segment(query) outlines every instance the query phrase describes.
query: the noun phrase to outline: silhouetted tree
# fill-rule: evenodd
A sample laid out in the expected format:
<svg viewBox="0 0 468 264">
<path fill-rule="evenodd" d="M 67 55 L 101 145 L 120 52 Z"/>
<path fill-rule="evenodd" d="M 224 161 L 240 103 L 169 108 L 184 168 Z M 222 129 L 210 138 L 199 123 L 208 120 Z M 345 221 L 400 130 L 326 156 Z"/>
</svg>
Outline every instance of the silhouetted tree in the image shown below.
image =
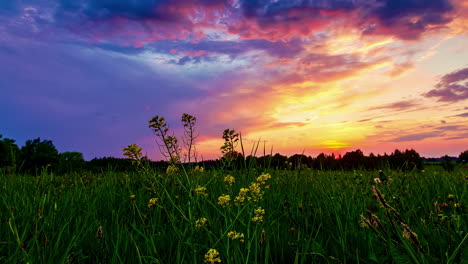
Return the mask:
<svg viewBox="0 0 468 264">
<path fill-rule="evenodd" d="M 291 163 L 292 163 L 293 168 L 302 167 L 309 167 L 309 165 L 312 166 L 312 161 L 310 157 L 310 159 L 306 156 L 302 154 L 294 154 L 294 155 L 288 158 L 288 162 Z"/>
<path fill-rule="evenodd" d="M 364 155 L 362 151 L 359 149 L 356 150 L 351 152 L 347 152 L 341 159 L 340 162 L 343 168 L 346 169 L 355 169 L 361 167 L 362 167 L 364 159 Z"/>
<path fill-rule="evenodd" d="M 325 170 L 329 170 L 336 169 L 338 164 L 337 165 L 338 162 L 333 153 L 331 155 L 327 155 L 323 153 L 320 153 L 313 161 L 313 168 L 316 169 Z"/>
<path fill-rule="evenodd" d="M 463 152 L 458 156 L 457 163 L 465 164 L 468 163 L 468 150 L 467 150 Z"/>
<path fill-rule="evenodd" d="M 446 155 L 442 157 L 441 165 L 443 168 L 445 170 L 449 172 L 453 171 L 455 166 L 454 165 L 452 162 L 452 158 L 447 155 Z"/>
<path fill-rule="evenodd" d="M 26 171 L 32 173 L 43 167 L 48 166 L 54 167 L 58 163 L 59 159 L 59 155 L 57 150 L 53 144 L 51 140 L 45 140 L 41 141 L 40 138 L 37 138 L 33 140 L 27 140 L 25 144 L 21 149 L 21 153 L 20 155 L 22 162 L 22 168 Z"/>
<path fill-rule="evenodd" d="M 0 135 L 0 168 L 7 167 L 14 167 L 18 157 L 19 153 L 19 149 L 17 145 L 15 144 L 15 140 L 7 138 L 2 139 L 2 135 Z"/>
<path fill-rule="evenodd" d="M 288 160 L 287 156 L 284 156 L 278 153 L 276 153 L 272 158 L 271 163 L 271 167 L 277 169 L 283 169 L 287 167 L 287 164 L 286 164 Z"/>
<path fill-rule="evenodd" d="M 83 154 L 79 152 L 64 152 L 59 154 L 59 169 L 58 171 L 62 173 L 67 172 L 71 172 L 75 170 L 79 170 L 84 169 L 85 161 L 83 157 Z"/>
</svg>

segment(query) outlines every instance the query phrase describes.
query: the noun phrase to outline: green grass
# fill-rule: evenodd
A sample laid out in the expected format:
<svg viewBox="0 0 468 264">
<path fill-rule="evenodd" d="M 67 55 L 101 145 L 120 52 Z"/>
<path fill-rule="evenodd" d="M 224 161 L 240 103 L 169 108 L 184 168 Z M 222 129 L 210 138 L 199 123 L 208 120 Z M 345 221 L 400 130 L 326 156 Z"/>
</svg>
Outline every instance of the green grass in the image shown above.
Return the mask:
<svg viewBox="0 0 468 264">
<path fill-rule="evenodd" d="M 403 229 L 392 213 L 379 205 L 372 192 L 373 178 L 378 177 L 378 172 L 359 171 L 355 172 L 303 170 L 299 171 L 277 170 L 266 171 L 272 176 L 262 187 L 263 197 L 258 202 L 248 201 L 243 206 L 236 206 L 233 201 L 240 188 L 247 187 L 262 173 L 235 171 L 231 172 L 215 171 L 170 175 L 149 170 L 128 175 L 111 172 L 93 175 L 71 175 L 63 176 L 46 174 L 36 177 L 21 175 L 0 175 L 0 263 L 204 263 L 205 253 L 212 248 L 217 250 L 223 263 L 466 263 L 468 256 L 467 247 L 468 217 L 467 208 L 467 171 L 457 170 L 448 174 L 435 167 L 425 172 L 409 172 L 385 171 L 394 181 L 377 186 L 390 206 L 400 213 L 405 222 L 417 236 L 422 249 L 403 237 Z M 361 226 L 361 215 L 367 218 L 366 209 L 378 217 L 383 227 L 373 230 Z M 264 222 L 253 223 L 254 212 L 259 206 L 265 210 Z M 245 234 L 244 242 L 228 239 L 227 233 L 234 230 Z M 232 199 L 229 207 L 218 205 L 218 196 L 228 193 Z M 209 219 L 206 227 L 197 228 L 194 221 L 203 217 Z M 223 179 L 230 173 L 237 180 L 231 187 Z M 207 195 L 198 195 L 192 190 L 199 186 L 205 186 Z M 151 198 L 158 198 L 156 204 L 150 208 L 146 205 Z M 453 199 L 448 198 L 449 194 L 455 195 Z"/>
</svg>

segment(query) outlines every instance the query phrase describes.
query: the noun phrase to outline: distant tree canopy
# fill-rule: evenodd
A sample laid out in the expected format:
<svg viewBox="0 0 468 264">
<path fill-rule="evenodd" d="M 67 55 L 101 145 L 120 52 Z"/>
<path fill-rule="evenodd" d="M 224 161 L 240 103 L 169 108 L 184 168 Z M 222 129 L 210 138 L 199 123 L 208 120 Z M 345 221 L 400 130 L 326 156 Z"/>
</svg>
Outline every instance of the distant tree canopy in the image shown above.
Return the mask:
<svg viewBox="0 0 468 264">
<path fill-rule="evenodd" d="M 467 150 L 463 152 L 458 156 L 457 163 L 465 164 L 468 163 L 468 150 Z"/>
<path fill-rule="evenodd" d="M 246 157 L 234 149 L 240 139 L 234 130 L 225 130 L 223 137 L 225 141 L 224 148 L 221 149 L 223 155 L 220 159 L 191 163 L 193 166 L 197 165 L 205 167 L 206 169 L 223 167 L 227 169 L 240 169 L 246 166 L 258 168 L 262 170 L 270 168 L 275 169 L 287 169 L 312 168 L 316 170 L 346 170 L 363 169 L 372 170 L 383 169 L 404 170 L 423 169 L 423 159 L 414 149 L 407 149 L 403 151 L 397 149 L 390 154 L 378 155 L 371 153 L 367 156 L 359 149 L 345 153 L 342 157 L 321 153 L 315 158 L 301 154 L 296 154 L 289 157 L 279 154 L 257 157 L 250 155 Z M 59 153 L 51 140 L 42 140 L 38 138 L 31 140 L 27 140 L 24 146 L 20 148 L 15 144 L 15 140 L 0 136 L 0 170 L 36 174 L 42 169 L 46 168 L 60 174 L 64 174 L 72 172 L 100 172 L 109 170 L 124 172 L 137 170 L 130 159 L 116 158 L 112 157 L 96 158 L 90 161 L 85 161 L 81 152 L 67 152 Z M 447 172 L 455 169 L 455 158 L 447 156 L 429 159 L 431 165 L 441 165 Z M 154 162 L 142 157 L 146 165 L 165 171 L 169 164 L 165 161 Z M 457 163 L 464 164 L 468 163 L 468 149 L 458 156 Z"/>
<path fill-rule="evenodd" d="M 58 164 L 59 160 L 59 153 L 56 148 L 50 140 L 45 140 L 41 141 L 40 138 L 37 138 L 33 140 L 27 140 L 25 144 L 21 149 L 20 157 L 23 163 L 22 167 L 25 171 L 33 173 L 37 170 L 47 166 L 54 166 Z"/>
<path fill-rule="evenodd" d="M 19 152 L 20 152 L 18 147 L 15 143 L 15 140 L 7 138 L 3 138 L 2 134 L 1 136 L 0 134 L 0 168 L 5 167 L 10 167 L 15 166 L 16 161 L 18 158 Z"/>
<path fill-rule="evenodd" d="M 452 158 L 447 155 L 446 155 L 442 157 L 441 166 L 445 169 L 443 170 L 449 171 L 449 172 L 454 170 L 455 166 L 452 162 Z"/>
</svg>

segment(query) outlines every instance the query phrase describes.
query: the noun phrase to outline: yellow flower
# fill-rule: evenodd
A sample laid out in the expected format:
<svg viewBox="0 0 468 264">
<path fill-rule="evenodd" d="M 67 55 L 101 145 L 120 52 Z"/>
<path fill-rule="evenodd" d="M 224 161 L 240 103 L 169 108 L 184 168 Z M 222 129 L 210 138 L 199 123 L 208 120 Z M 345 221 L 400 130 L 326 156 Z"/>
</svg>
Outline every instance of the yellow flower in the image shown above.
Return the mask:
<svg viewBox="0 0 468 264">
<path fill-rule="evenodd" d="M 155 205 L 158 200 L 158 198 L 151 198 L 148 203 L 147 205 L 149 209 L 150 208 Z"/>
<path fill-rule="evenodd" d="M 227 175 L 226 177 L 225 175 L 224 182 L 226 183 L 230 186 L 233 186 L 231 185 L 235 182 L 235 178 L 233 176 L 229 175 Z"/>
<path fill-rule="evenodd" d="M 247 194 L 249 190 L 248 188 L 241 188 L 239 192 L 238 196 L 235 197 L 234 201 L 236 205 L 243 205 L 246 199 L 247 195 Z"/>
<path fill-rule="evenodd" d="M 232 240 L 233 240 L 239 239 L 240 242 L 244 242 L 245 241 L 244 239 L 244 235 L 243 233 L 239 233 L 235 231 L 230 231 L 227 235 L 227 237 L 231 239 Z"/>
<path fill-rule="evenodd" d="M 200 165 L 196 165 L 194 169 L 194 172 L 198 172 L 203 173 L 204 172 L 204 168 L 199 166 Z"/>
<path fill-rule="evenodd" d="M 123 155 L 135 161 L 139 161 L 141 159 L 142 155 L 141 150 L 142 152 L 142 148 L 141 148 L 136 144 L 132 144 L 125 147 L 123 149 L 124 152 Z"/>
<path fill-rule="evenodd" d="M 136 195 L 133 194 L 128 197 L 132 200 L 135 200 L 136 196 Z"/>
<path fill-rule="evenodd" d="M 198 229 L 199 228 L 206 226 L 207 222 L 207 219 L 205 218 L 201 218 L 195 221 L 195 225 Z"/>
<path fill-rule="evenodd" d="M 252 219 L 252 221 L 256 223 L 259 222 L 263 222 L 263 217 L 265 214 L 265 210 L 260 207 L 258 207 L 258 208 L 254 210 L 254 215 L 255 215 Z"/>
<path fill-rule="evenodd" d="M 229 206 L 229 201 L 230 203 L 231 199 L 229 195 L 223 195 L 225 194 L 221 195 L 218 199 L 218 204 L 219 204 L 224 207 Z"/>
<path fill-rule="evenodd" d="M 270 174 L 266 173 L 267 174 L 263 174 L 257 177 L 257 182 L 261 185 L 265 185 L 267 180 L 271 178 Z"/>
<path fill-rule="evenodd" d="M 263 193 L 261 190 L 260 185 L 259 183 L 251 183 L 250 187 L 249 185 L 250 194 L 251 194 L 249 198 L 248 196 L 248 200 L 258 201 L 262 199 Z"/>
<path fill-rule="evenodd" d="M 195 193 L 198 195 L 200 195 L 207 196 L 206 189 L 206 187 L 198 186 L 198 187 L 194 189 Z"/>
<path fill-rule="evenodd" d="M 448 197 L 449 200 L 452 200 L 456 197 L 452 194 L 449 194 Z"/>
<path fill-rule="evenodd" d="M 179 170 L 179 168 L 177 166 L 173 165 L 169 165 L 167 169 L 166 168 L 166 173 L 170 175 L 172 175 L 178 172 Z"/>
<path fill-rule="evenodd" d="M 215 249 L 211 249 L 205 254 L 204 258 L 205 257 L 204 261 L 211 264 L 215 264 L 217 262 L 221 263 L 221 260 L 219 256 L 219 252 Z"/>
</svg>

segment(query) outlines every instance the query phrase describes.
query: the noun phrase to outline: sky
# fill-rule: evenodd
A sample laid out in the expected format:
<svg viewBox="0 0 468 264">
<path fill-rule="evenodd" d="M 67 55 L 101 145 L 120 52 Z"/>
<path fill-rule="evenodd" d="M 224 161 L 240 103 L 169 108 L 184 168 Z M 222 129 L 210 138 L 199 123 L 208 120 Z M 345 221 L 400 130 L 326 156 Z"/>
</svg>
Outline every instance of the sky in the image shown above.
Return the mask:
<svg viewBox="0 0 468 264">
<path fill-rule="evenodd" d="M 322 152 L 340 154 L 357 149 L 376 154 L 390 153 L 396 149 L 413 148 L 425 157 L 439 157 L 446 154 L 457 156 L 468 147 L 468 0 L 154 0 L 0 0 L 0 135 L 14 139 L 21 147 L 27 139 L 38 138 L 51 140 L 60 152 L 75 151 L 82 152 L 87 160 L 97 157 L 122 157 L 122 148 L 133 143 L 138 143 L 152 160 L 161 160 L 154 136 L 147 123 L 154 115 L 165 116 L 172 133 L 180 137 L 183 131 L 180 119 L 183 112 L 196 116 L 196 147 L 200 159 L 219 158 L 223 130 L 229 128 L 241 132 L 246 152 L 258 141 L 269 153 L 317 155 Z"/>
</svg>

